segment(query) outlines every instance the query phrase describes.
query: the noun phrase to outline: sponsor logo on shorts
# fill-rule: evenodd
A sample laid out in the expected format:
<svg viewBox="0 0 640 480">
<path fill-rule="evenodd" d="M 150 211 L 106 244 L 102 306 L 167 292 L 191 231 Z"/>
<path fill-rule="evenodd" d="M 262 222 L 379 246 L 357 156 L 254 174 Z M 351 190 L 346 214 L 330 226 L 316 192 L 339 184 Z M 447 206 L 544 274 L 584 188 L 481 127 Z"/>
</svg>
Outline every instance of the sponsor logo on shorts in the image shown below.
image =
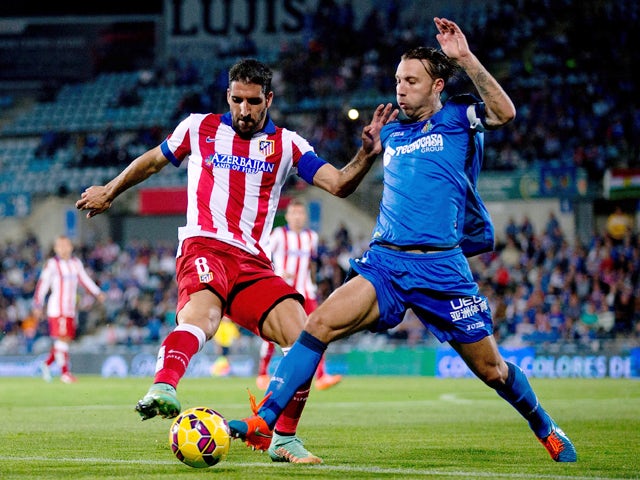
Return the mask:
<svg viewBox="0 0 640 480">
<path fill-rule="evenodd" d="M 213 278 L 213 276 L 212 272 L 206 272 L 208 273 L 200 274 L 199 278 L 201 283 L 206 283 L 210 282 Z"/>
<path fill-rule="evenodd" d="M 478 313 L 488 311 L 489 307 L 486 298 L 482 297 L 473 296 L 469 297 L 457 298 L 449 302 L 451 307 L 450 315 L 453 322 L 457 321 L 467 319 L 472 317 Z M 473 327 L 478 329 L 478 326 Z"/>
<path fill-rule="evenodd" d="M 471 331 L 476 329 L 480 329 L 485 327 L 485 322 L 483 321 L 477 321 L 479 322 L 475 322 L 466 326 L 466 330 L 469 331 Z"/>
</svg>

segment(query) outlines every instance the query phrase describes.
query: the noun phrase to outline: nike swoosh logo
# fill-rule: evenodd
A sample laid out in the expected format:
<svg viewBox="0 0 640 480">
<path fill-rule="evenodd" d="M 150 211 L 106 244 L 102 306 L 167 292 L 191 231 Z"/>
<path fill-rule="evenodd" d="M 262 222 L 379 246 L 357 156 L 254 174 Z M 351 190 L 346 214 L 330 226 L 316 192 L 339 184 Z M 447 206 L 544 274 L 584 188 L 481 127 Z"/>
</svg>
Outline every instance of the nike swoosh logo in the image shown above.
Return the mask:
<svg viewBox="0 0 640 480">
<path fill-rule="evenodd" d="M 254 435 L 258 437 L 267 438 L 272 438 L 272 435 L 268 435 L 263 433 L 258 429 L 260 428 L 256 428 L 254 432 Z"/>
<path fill-rule="evenodd" d="M 206 143 L 213 143 L 215 142 L 215 138 L 210 138 L 212 137 L 208 136 L 205 139 Z"/>
</svg>

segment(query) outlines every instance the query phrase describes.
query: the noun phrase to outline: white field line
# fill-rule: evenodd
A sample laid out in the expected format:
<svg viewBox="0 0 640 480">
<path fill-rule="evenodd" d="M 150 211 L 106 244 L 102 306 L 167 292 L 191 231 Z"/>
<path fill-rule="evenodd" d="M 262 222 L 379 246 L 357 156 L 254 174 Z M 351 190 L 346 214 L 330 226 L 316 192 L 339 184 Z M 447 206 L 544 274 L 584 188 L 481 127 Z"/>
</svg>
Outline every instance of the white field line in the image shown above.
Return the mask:
<svg viewBox="0 0 640 480">
<path fill-rule="evenodd" d="M 558 475 L 503 473 L 467 470 L 448 471 L 433 469 L 387 468 L 346 465 L 316 465 L 299 467 L 320 472 L 324 471 L 381 475 L 401 475 L 409 478 L 422 477 L 450 477 L 470 479 L 475 478 L 502 478 L 528 480 L 548 479 L 553 480 L 623 480 L 622 477 L 594 477 Z M 10 456 L 0 455 L 0 462 L 6 461 L 15 462 L 49 462 L 59 464 L 63 462 L 76 462 L 80 464 L 100 464 L 139 465 L 172 465 L 177 461 L 165 460 L 128 460 L 92 457 L 84 458 L 53 458 L 38 456 Z M 225 464 L 226 468 L 267 468 L 271 469 L 276 468 L 283 469 L 282 465 L 274 463 L 251 463 L 247 462 L 237 463 L 226 460 Z"/>
<path fill-rule="evenodd" d="M 348 402 L 316 402 L 310 401 L 308 405 L 318 409 L 353 408 L 359 409 L 364 405 L 375 405 L 380 407 L 389 406 L 397 406 L 399 405 L 412 407 L 417 406 L 425 406 L 445 403 L 450 404 L 454 403 L 459 404 L 498 403 L 504 403 L 504 401 L 498 397 L 494 399 L 464 399 L 455 394 L 443 394 L 437 399 L 411 400 L 389 400 L 378 402 L 374 400 L 369 400 L 365 402 L 358 401 Z M 75 409 L 88 410 L 102 410 L 128 408 L 133 409 L 132 404 L 125 404 L 77 405 L 55 406 L 48 406 L 44 405 L 40 406 L 11 406 L 12 409 L 19 410 L 24 410 L 35 409 L 39 411 L 44 410 L 71 410 Z M 228 409 L 233 409 L 238 407 L 238 403 L 216 403 L 216 408 L 221 410 Z"/>
</svg>

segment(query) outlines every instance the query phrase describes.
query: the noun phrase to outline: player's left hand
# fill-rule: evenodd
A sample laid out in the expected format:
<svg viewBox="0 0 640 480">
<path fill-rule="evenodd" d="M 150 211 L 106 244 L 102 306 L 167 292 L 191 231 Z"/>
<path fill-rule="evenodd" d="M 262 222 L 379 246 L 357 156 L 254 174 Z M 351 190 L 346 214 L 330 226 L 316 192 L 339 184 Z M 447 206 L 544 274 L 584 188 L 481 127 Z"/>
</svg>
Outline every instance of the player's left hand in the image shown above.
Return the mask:
<svg viewBox="0 0 640 480">
<path fill-rule="evenodd" d="M 382 151 L 382 147 L 380 139 L 380 132 L 383 126 L 397 118 L 399 111 L 398 109 L 393 109 L 391 102 L 385 105 L 381 104 L 376 108 L 371 123 L 364 127 L 362 133 L 362 147 L 366 154 L 378 154 Z"/>
<path fill-rule="evenodd" d="M 80 210 L 89 210 L 86 216 L 90 218 L 109 209 L 112 203 L 109 197 L 105 186 L 90 186 L 81 194 L 81 198 L 76 203 L 76 208 Z"/>
<path fill-rule="evenodd" d="M 458 25 L 454 22 L 445 18 L 434 17 L 434 22 L 439 33 L 435 36 L 439 43 L 444 54 L 448 57 L 454 60 L 458 60 L 463 57 L 467 56 L 471 54 L 466 37 Z"/>
</svg>

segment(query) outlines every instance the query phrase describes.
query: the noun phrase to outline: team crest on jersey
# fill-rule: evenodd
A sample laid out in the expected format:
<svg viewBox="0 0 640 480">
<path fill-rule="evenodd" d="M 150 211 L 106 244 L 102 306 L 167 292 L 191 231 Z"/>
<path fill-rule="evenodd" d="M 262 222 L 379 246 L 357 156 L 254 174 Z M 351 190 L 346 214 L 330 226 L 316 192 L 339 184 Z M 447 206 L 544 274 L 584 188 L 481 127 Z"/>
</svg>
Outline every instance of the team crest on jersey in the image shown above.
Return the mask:
<svg viewBox="0 0 640 480">
<path fill-rule="evenodd" d="M 213 278 L 213 273 L 211 272 L 206 272 L 208 273 L 200 274 L 199 278 L 201 283 L 206 283 L 210 282 Z"/>
<path fill-rule="evenodd" d="M 269 156 L 273 154 L 275 149 L 274 144 L 275 146 L 275 144 L 274 140 L 261 140 L 259 143 L 259 148 L 260 152 L 264 154 L 265 156 Z"/>
<path fill-rule="evenodd" d="M 426 133 L 432 130 L 433 129 L 433 125 L 429 119 L 422 129 L 422 133 Z"/>
</svg>

